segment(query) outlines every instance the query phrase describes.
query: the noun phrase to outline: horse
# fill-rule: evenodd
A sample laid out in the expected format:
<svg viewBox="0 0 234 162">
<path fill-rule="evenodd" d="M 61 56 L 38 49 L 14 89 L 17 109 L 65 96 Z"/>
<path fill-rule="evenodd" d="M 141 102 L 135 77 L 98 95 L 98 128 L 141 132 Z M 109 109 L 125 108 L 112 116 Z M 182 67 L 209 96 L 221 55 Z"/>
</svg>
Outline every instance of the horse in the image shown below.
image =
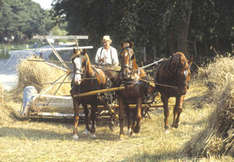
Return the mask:
<svg viewBox="0 0 234 162">
<path fill-rule="evenodd" d="M 172 127 L 177 128 L 178 128 L 180 115 L 182 111 L 182 107 L 184 100 L 185 94 L 186 94 L 189 87 L 190 75 L 191 77 L 190 67 L 192 63 L 192 57 L 189 61 L 185 56 L 184 53 L 180 52 L 176 52 L 169 58 L 163 61 L 156 67 L 155 72 L 154 78 L 156 87 L 155 90 L 159 92 L 161 95 L 161 100 L 163 104 L 164 112 L 164 127 L 167 133 L 169 128 L 168 123 L 169 112 L 168 105 L 168 101 L 170 97 L 175 97 L 176 101 L 173 112 L 173 120 Z"/>
<path fill-rule="evenodd" d="M 133 48 L 133 42 L 129 41 L 128 41 L 121 43 L 121 50 L 119 54 L 120 60 L 121 69 L 120 74 L 120 85 L 124 85 L 125 89 L 116 93 L 118 93 L 119 111 L 119 115 L 120 137 L 121 139 L 124 134 L 124 129 L 123 131 L 124 123 L 124 119 L 125 115 L 127 116 L 128 130 L 128 132 L 130 136 L 134 133 L 139 133 L 140 129 L 140 124 L 142 117 L 142 104 L 144 101 L 144 97 L 146 96 L 148 89 L 149 84 L 140 80 L 142 79 L 146 79 L 147 76 L 145 71 L 143 69 L 139 68 L 136 62 L 136 60 Z M 136 108 L 130 109 L 129 104 L 136 104 Z"/>
<path fill-rule="evenodd" d="M 73 138 L 77 140 L 79 138 L 78 133 L 79 115 L 80 109 L 80 105 L 83 105 L 84 109 L 85 117 L 85 126 L 86 128 L 84 134 L 88 134 L 91 133 L 92 137 L 96 138 L 95 134 L 96 128 L 96 119 L 97 105 L 101 104 L 108 108 L 108 103 L 107 98 L 103 95 L 98 95 L 98 94 L 80 97 L 78 96 L 80 93 L 101 89 L 106 88 L 108 83 L 108 79 L 103 70 L 94 67 L 91 63 L 88 55 L 86 50 L 80 50 L 74 49 L 74 51 L 71 59 L 73 64 L 74 70 L 74 75 L 72 81 L 72 87 L 70 92 L 73 100 L 74 114 L 74 121 Z M 89 126 L 89 112 L 88 105 L 91 105 L 91 129 Z"/>
</svg>

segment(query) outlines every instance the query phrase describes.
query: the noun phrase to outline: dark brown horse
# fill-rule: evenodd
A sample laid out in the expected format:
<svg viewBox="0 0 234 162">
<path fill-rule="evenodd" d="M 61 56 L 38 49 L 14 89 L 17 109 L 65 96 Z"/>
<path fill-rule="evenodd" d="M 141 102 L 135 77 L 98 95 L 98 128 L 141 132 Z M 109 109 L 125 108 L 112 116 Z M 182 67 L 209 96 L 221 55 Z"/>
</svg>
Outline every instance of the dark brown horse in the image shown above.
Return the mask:
<svg viewBox="0 0 234 162">
<path fill-rule="evenodd" d="M 79 139 L 78 132 L 79 115 L 80 109 L 80 105 L 83 105 L 84 109 L 85 117 L 85 121 L 86 129 L 84 133 L 88 133 L 91 132 L 92 136 L 95 137 L 96 117 L 97 105 L 101 104 L 107 106 L 107 102 L 105 96 L 101 95 L 94 95 L 79 97 L 78 94 L 85 92 L 106 88 L 107 82 L 107 78 L 104 72 L 100 69 L 98 69 L 92 66 L 88 55 L 86 51 L 87 50 L 74 50 L 73 56 L 72 57 L 72 61 L 74 68 L 74 75 L 72 83 L 71 95 L 73 99 L 74 113 L 74 123 L 73 138 L 75 139 Z M 91 129 L 89 126 L 89 112 L 88 105 L 91 105 Z"/>
<path fill-rule="evenodd" d="M 189 87 L 190 75 L 191 75 L 190 70 L 190 66 L 192 62 L 192 60 L 188 60 L 182 52 L 176 52 L 168 59 L 160 63 L 156 69 L 155 76 L 156 90 L 160 92 L 161 96 L 161 101 L 163 102 L 164 112 L 164 126 L 166 130 L 169 128 L 168 123 L 169 112 L 168 105 L 168 101 L 170 97 L 175 97 L 176 101 L 175 106 L 173 112 L 174 116 L 173 117 L 173 122 L 172 127 L 173 127 L 177 128 L 179 124 L 179 118 L 182 111 L 182 107 L 185 95 Z M 167 86 L 159 86 L 161 85 L 169 85 Z"/>
<path fill-rule="evenodd" d="M 133 43 L 128 41 L 121 44 L 122 48 L 120 52 L 121 73 L 120 74 L 121 85 L 125 86 L 125 89 L 119 92 L 118 91 L 119 110 L 120 132 L 120 139 L 124 132 L 123 128 L 124 126 L 124 120 L 125 114 L 126 114 L 128 121 L 128 132 L 131 136 L 133 132 L 137 134 L 140 130 L 140 123 L 142 116 L 142 104 L 144 100 L 144 98 L 147 93 L 148 88 L 148 84 L 140 80 L 146 78 L 146 74 L 144 70 L 139 68 L 136 62 L 136 60 L 133 48 Z M 129 108 L 129 104 L 136 104 L 136 108 Z"/>
</svg>

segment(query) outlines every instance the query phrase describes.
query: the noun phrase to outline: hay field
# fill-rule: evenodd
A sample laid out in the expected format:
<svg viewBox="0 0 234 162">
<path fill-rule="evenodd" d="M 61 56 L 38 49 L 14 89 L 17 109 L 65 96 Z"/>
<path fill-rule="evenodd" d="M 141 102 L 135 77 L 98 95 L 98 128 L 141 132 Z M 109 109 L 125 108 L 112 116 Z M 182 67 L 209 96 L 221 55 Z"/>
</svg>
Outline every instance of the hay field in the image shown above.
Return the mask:
<svg viewBox="0 0 234 162">
<path fill-rule="evenodd" d="M 113 133 L 109 129 L 107 123 L 98 120 L 96 139 L 92 139 L 91 137 L 82 135 L 84 128 L 84 123 L 79 126 L 80 138 L 77 142 L 72 139 L 72 120 L 30 120 L 26 121 L 17 120 L 16 116 L 21 104 L 19 100 L 13 100 L 14 93 L 5 94 L 6 103 L 0 105 L 1 110 L 0 115 L 0 161 L 24 162 L 61 161 L 67 162 L 80 161 L 175 161 L 233 161 L 233 152 L 228 152 L 219 156 L 215 152 L 211 153 L 210 149 L 203 149 L 200 147 L 209 148 L 214 148 L 206 143 L 207 138 L 211 136 L 209 132 L 213 132 L 212 137 L 216 139 L 216 137 L 222 142 L 223 138 L 216 136 L 216 131 L 212 123 L 216 123 L 217 112 L 227 112 L 217 108 L 225 104 L 232 113 L 233 111 L 233 85 L 231 79 L 233 75 L 233 58 L 217 58 L 216 62 L 205 68 L 200 69 L 199 74 L 193 77 L 190 87 L 185 99 L 184 108 L 181 117 L 179 129 L 171 129 L 167 135 L 163 128 L 163 110 L 160 108 L 154 110 L 151 114 L 151 119 L 145 119 L 143 120 L 140 134 L 120 140 L 118 139 L 119 128 L 115 127 Z M 171 106 L 169 122 L 172 122 L 172 108 Z M 231 122 L 229 132 L 233 130 L 233 124 Z M 225 72 L 222 76 L 218 68 Z M 229 137 L 233 139 L 233 131 Z M 223 116 L 217 119 L 223 120 Z M 218 72 L 214 75 L 212 71 Z M 224 94 L 228 94 L 225 99 Z M 230 147 L 233 148 L 233 142 Z M 225 74 L 225 79 L 222 78 Z M 228 103 L 223 101 L 229 101 Z"/>
</svg>

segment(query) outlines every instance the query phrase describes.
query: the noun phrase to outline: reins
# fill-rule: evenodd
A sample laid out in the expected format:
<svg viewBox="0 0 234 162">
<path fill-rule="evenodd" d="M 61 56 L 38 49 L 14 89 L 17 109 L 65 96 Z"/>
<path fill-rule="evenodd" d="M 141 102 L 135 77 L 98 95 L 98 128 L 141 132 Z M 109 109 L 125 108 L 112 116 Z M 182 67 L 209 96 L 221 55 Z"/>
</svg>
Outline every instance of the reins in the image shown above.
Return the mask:
<svg viewBox="0 0 234 162">
<path fill-rule="evenodd" d="M 169 85 L 165 84 L 155 83 L 151 81 L 148 81 L 144 79 L 138 79 L 149 84 L 150 86 L 155 87 L 156 87 L 156 85 L 170 88 L 177 89 L 179 88 L 176 86 Z"/>
<path fill-rule="evenodd" d="M 159 60 L 144 66 L 140 67 L 138 67 L 144 69 L 154 65 L 157 65 L 161 62 L 165 60 L 165 58 L 163 58 Z"/>
</svg>

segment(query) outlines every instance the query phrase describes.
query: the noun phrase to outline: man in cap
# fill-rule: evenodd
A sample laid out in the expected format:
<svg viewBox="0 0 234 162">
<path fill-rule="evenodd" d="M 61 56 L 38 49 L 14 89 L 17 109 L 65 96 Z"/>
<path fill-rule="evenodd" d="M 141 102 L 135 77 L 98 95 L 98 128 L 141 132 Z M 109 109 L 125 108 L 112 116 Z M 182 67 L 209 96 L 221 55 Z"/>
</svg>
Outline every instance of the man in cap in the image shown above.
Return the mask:
<svg viewBox="0 0 234 162">
<path fill-rule="evenodd" d="M 118 54 L 116 48 L 112 47 L 111 45 L 112 41 L 109 35 L 104 35 L 102 40 L 103 44 L 103 47 L 100 47 L 97 51 L 95 59 L 95 63 L 99 64 L 100 65 L 109 65 L 118 66 L 119 64 Z"/>
</svg>

